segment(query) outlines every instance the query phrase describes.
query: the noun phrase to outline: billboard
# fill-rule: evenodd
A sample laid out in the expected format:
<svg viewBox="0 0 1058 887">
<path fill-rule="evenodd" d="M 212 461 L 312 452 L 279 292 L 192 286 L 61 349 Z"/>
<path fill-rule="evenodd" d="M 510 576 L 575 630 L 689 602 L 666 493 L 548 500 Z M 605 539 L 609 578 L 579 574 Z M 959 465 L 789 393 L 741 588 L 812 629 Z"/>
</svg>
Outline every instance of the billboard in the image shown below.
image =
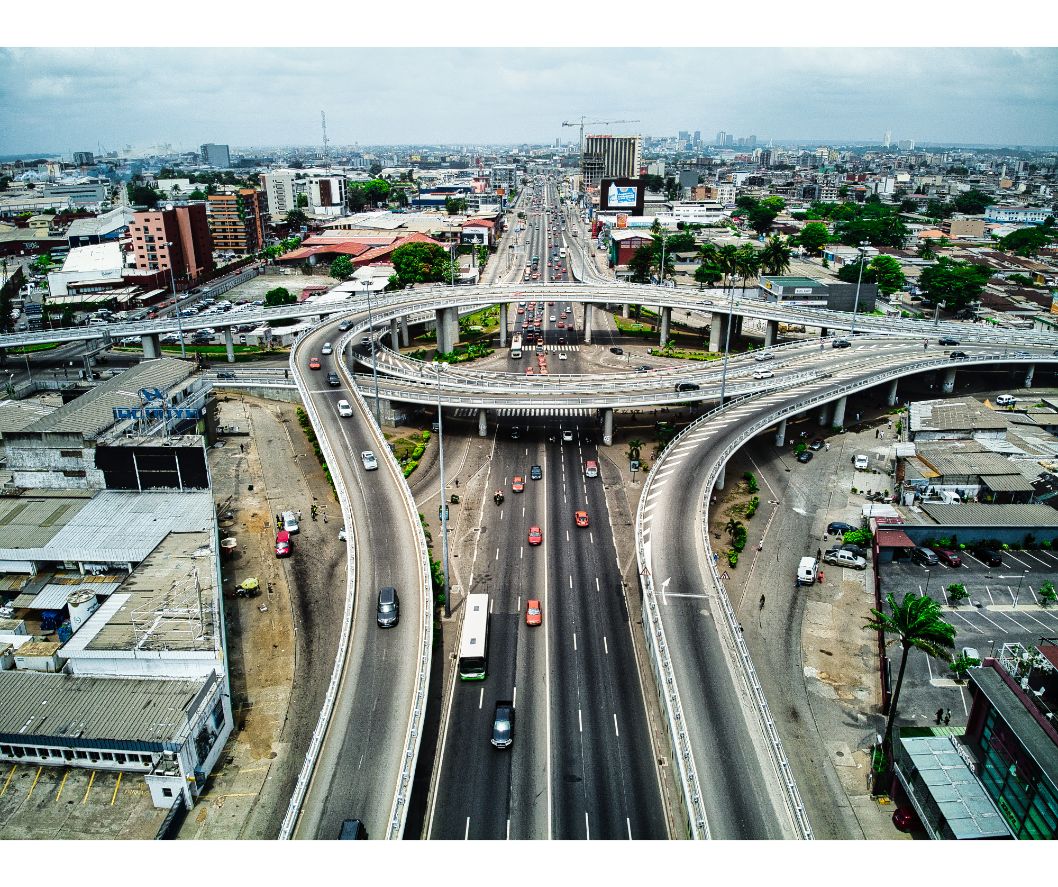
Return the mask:
<svg viewBox="0 0 1058 887">
<path fill-rule="evenodd" d="M 631 215 L 643 215 L 645 187 L 641 179 L 618 178 L 620 179 L 603 179 L 600 188 L 600 211 L 607 212 L 621 211 Z"/>
</svg>

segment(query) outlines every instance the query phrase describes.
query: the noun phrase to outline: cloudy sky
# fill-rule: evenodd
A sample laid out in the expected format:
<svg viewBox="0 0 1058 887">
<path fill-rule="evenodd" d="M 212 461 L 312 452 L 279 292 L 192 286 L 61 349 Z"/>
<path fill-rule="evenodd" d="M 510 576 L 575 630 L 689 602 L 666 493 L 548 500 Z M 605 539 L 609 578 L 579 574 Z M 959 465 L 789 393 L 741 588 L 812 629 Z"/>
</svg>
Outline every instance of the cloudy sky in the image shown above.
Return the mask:
<svg viewBox="0 0 1058 887">
<path fill-rule="evenodd" d="M 319 143 L 321 109 L 326 111 L 331 144 L 544 142 L 575 137 L 560 124 L 585 114 L 591 119 L 636 119 L 638 123 L 608 127 L 612 131 L 666 135 L 697 128 L 711 141 L 718 130 L 764 139 L 877 140 L 890 128 L 896 141 L 1058 145 L 1058 49 L 646 49 L 250 49 L 0 49 L 0 154 L 134 148 L 166 144 L 189 150 L 208 140 L 240 146 Z"/>
</svg>

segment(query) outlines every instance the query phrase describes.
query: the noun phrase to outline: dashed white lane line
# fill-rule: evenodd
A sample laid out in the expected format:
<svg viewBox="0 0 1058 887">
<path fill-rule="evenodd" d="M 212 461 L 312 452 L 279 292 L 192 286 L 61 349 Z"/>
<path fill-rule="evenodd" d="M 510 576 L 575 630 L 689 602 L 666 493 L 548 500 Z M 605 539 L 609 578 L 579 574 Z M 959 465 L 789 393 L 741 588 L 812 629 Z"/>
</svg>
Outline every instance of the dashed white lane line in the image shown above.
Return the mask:
<svg viewBox="0 0 1058 887">
<path fill-rule="evenodd" d="M 607 637 L 603 635 L 604 647 L 604 655 L 608 655 L 608 648 Z"/>
<path fill-rule="evenodd" d="M 619 732 L 617 718 L 615 712 L 613 716 L 615 731 L 615 735 L 619 738 Z"/>
<path fill-rule="evenodd" d="M 582 713 L 581 709 L 578 709 L 578 719 L 579 731 L 583 733 Z"/>
</svg>

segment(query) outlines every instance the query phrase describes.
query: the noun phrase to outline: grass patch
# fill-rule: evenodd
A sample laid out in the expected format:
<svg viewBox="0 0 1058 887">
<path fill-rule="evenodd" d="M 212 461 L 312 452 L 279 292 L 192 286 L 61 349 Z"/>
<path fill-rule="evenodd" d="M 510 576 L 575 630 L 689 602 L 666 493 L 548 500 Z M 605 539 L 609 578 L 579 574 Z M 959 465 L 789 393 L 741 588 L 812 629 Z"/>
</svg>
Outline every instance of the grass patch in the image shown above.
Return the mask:
<svg viewBox="0 0 1058 887">
<path fill-rule="evenodd" d="M 8 354 L 24 354 L 52 350 L 58 347 L 60 343 L 37 343 L 8 349 Z"/>
<path fill-rule="evenodd" d="M 722 354 L 718 352 L 704 351 L 692 349 L 676 348 L 651 348 L 648 353 L 652 356 L 659 356 L 680 359 L 700 361 L 712 361 L 722 359 Z"/>
</svg>

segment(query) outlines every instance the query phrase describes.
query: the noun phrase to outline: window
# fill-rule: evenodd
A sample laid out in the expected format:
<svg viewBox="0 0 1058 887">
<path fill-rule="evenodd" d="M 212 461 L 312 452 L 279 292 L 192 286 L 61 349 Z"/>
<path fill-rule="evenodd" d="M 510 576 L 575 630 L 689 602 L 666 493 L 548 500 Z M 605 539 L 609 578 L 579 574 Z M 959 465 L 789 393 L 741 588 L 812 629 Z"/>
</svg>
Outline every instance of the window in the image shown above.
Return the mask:
<svg viewBox="0 0 1058 887">
<path fill-rule="evenodd" d="M 173 790 L 167 787 L 162 789 L 162 793 L 163 797 L 173 797 Z"/>
<path fill-rule="evenodd" d="M 81 458 L 81 451 L 75 449 L 71 450 L 67 449 L 68 450 L 60 450 L 60 456 L 64 458 Z"/>
</svg>

